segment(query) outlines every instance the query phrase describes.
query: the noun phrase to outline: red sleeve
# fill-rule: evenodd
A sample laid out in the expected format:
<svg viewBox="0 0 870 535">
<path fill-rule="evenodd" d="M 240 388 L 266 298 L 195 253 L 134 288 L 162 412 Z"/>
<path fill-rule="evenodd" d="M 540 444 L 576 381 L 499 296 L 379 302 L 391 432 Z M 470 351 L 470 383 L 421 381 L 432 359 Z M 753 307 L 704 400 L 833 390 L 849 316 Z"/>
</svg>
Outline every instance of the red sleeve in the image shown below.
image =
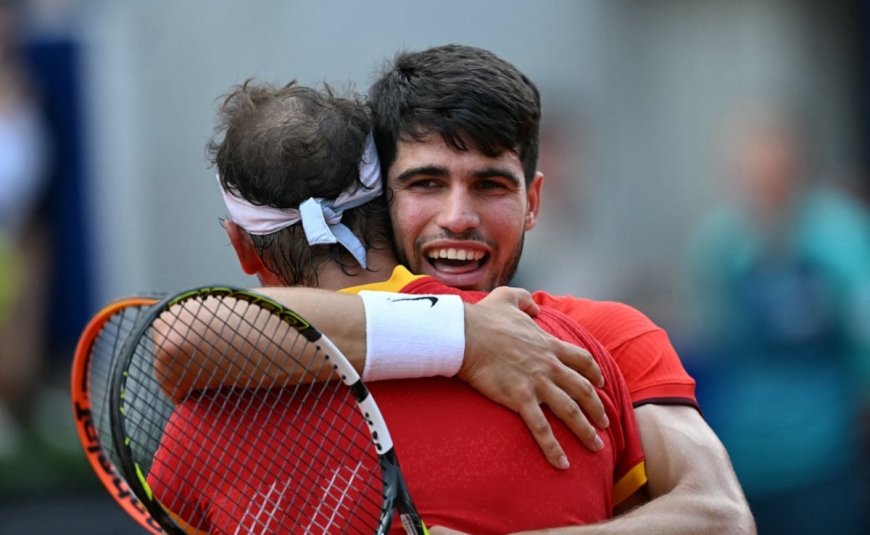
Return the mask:
<svg viewBox="0 0 870 535">
<path fill-rule="evenodd" d="M 627 383 L 632 403 L 636 406 L 648 403 L 689 405 L 698 408 L 695 392 L 695 381 L 685 370 L 665 331 L 652 322 L 649 318 L 633 307 L 618 302 L 595 301 L 567 296 L 553 296 L 544 292 L 536 292 L 532 295 L 538 304 L 555 308 L 585 327 L 607 348 L 618 366 Z"/>
</svg>

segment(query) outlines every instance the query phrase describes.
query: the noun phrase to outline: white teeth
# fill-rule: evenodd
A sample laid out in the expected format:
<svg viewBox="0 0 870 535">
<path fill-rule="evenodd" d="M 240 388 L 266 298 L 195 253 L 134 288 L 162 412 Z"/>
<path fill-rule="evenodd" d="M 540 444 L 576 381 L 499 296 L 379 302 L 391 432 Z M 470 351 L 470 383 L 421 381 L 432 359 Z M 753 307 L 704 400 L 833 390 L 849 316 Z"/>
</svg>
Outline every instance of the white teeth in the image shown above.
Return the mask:
<svg viewBox="0 0 870 535">
<path fill-rule="evenodd" d="M 465 261 L 479 261 L 484 255 L 484 253 L 479 251 L 451 248 L 442 249 L 432 250 L 428 252 L 428 257 L 433 260 L 442 259 Z"/>
</svg>

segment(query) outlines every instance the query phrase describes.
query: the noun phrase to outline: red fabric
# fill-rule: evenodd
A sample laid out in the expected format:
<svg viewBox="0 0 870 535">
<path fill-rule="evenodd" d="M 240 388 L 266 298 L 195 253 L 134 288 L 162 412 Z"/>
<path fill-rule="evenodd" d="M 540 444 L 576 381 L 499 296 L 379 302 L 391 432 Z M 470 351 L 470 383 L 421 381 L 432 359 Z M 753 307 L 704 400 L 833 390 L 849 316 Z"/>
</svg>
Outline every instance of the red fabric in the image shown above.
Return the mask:
<svg viewBox="0 0 870 535">
<path fill-rule="evenodd" d="M 644 460 L 639 436 L 627 389 L 614 362 L 600 343 L 587 331 L 557 311 L 543 307 L 536 321 L 540 326 L 558 338 L 583 346 L 594 355 L 605 377 L 606 387 L 598 390 L 611 423 L 607 431 L 601 434 L 606 447 L 598 453 L 588 452 L 560 421 L 550 418 L 555 434 L 568 455 L 572 467 L 565 471 L 555 470 L 548 464 L 521 419 L 510 411 L 485 399 L 460 380 L 440 378 L 380 382 L 369 385 L 394 433 L 394 442 L 413 497 L 427 523 L 475 533 L 494 533 L 597 522 L 611 517 L 613 486 Z M 485 297 L 484 293 L 453 290 L 428 277 L 416 280 L 403 288 L 402 293 L 429 294 L 459 294 L 467 301 L 475 302 Z"/>
<path fill-rule="evenodd" d="M 606 447 L 595 454 L 585 449 L 567 427 L 549 415 L 554 432 L 568 456 L 572 467 L 561 472 L 548 464 L 522 420 L 513 412 L 484 398 L 458 378 L 436 378 L 375 382 L 368 385 L 388 424 L 411 496 L 428 526 L 441 525 L 467 532 L 483 534 L 591 523 L 612 517 L 614 485 L 621 482 L 635 490 L 646 481 L 642 471 L 643 454 L 627 388 L 607 350 L 585 329 L 555 310 L 544 307 L 536 320 L 547 332 L 588 349 L 596 357 L 607 383 L 599 392 L 611 423 L 601 435 Z M 283 526 L 280 516 L 273 520 L 261 497 L 273 504 L 276 484 L 282 497 L 290 494 L 288 482 L 301 480 L 296 470 L 280 462 L 288 456 L 274 445 L 289 424 L 284 419 L 259 419 L 252 413 L 260 401 L 248 393 L 239 414 L 221 417 L 210 406 L 194 411 L 182 404 L 173 415 L 148 478 L 156 496 L 175 512 L 194 506 L 194 514 L 183 515 L 193 520 L 194 527 L 215 532 L 237 525 L 249 526 L 252 511 L 261 510 L 252 520 L 278 532 L 295 532 L 299 528 Z M 459 292 L 424 276 L 405 286 L 406 293 L 458 294 L 472 303 L 486 296 L 479 292 Z M 249 482 L 226 483 L 236 473 L 270 475 L 272 482 L 253 488 Z M 218 510 L 217 490 L 239 498 L 241 505 L 230 506 L 225 514 Z M 257 460 L 234 464 L 224 461 L 236 453 L 255 452 Z M 224 457 L 201 458 L 209 451 L 224 452 Z M 392 533 L 403 533 L 397 519 L 393 519 Z M 318 461 L 303 461 L 301 467 Z M 208 431 L 215 426 L 224 431 Z"/>
<path fill-rule="evenodd" d="M 304 393 L 293 397 L 290 390 L 234 390 L 212 391 L 178 405 L 167 425 L 147 479 L 156 497 L 164 506 L 195 529 L 213 534 L 228 533 L 284 533 L 375 532 L 381 506 L 381 471 L 370 435 L 349 389 L 321 383 L 301 386 Z M 335 515 L 344 519 L 332 525 Z"/>
<path fill-rule="evenodd" d="M 583 326 L 606 347 L 616 362 L 628 386 L 633 405 L 637 406 L 647 403 L 679 404 L 688 405 L 698 408 L 695 392 L 695 382 L 685 370 L 665 331 L 653 323 L 649 318 L 633 307 L 618 302 L 596 301 L 566 296 L 555 296 L 539 291 L 532 295 L 539 305 L 551 307 L 558 310 Z"/>
</svg>

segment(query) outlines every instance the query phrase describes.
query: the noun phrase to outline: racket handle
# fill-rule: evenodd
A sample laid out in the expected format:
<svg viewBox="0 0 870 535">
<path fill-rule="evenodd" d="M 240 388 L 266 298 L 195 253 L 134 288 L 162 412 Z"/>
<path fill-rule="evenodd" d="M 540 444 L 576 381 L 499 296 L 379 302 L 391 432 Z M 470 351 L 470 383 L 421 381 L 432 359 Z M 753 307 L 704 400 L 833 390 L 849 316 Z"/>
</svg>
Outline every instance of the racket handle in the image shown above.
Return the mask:
<svg viewBox="0 0 870 535">
<path fill-rule="evenodd" d="M 405 532 L 408 535 L 428 535 L 428 530 L 417 514 L 399 514 L 399 517 Z"/>
</svg>

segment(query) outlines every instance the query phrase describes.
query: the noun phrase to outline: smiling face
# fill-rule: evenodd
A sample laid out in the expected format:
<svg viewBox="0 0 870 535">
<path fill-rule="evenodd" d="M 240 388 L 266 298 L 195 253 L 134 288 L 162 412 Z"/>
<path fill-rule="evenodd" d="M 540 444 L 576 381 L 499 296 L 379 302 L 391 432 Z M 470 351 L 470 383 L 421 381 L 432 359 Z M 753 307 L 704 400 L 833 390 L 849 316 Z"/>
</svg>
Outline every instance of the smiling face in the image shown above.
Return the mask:
<svg viewBox="0 0 870 535">
<path fill-rule="evenodd" d="M 426 137 L 420 141 L 403 140 L 398 143 L 396 157 L 387 174 L 387 185 L 390 190 L 390 210 L 399 258 L 413 273 L 430 275 L 451 286 L 463 289 L 490 290 L 496 286 L 507 284 L 515 273 L 521 254 L 524 232 L 533 228 L 536 223 L 543 177 L 538 173 L 527 188 L 525 184 L 522 163 L 514 152 L 507 151 L 496 157 L 489 157 L 472 148 L 462 151 L 449 147 L 438 135 Z"/>
</svg>

